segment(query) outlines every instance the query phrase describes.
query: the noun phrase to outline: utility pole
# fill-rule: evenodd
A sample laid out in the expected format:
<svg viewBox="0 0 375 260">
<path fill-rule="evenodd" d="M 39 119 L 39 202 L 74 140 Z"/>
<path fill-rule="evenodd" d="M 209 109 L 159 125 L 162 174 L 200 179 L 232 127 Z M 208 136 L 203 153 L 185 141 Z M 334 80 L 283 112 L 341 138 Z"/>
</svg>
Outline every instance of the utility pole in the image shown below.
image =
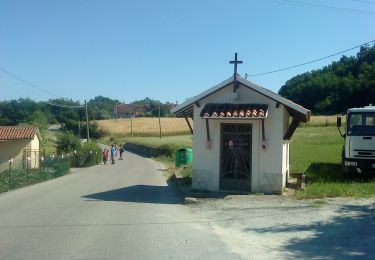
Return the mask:
<svg viewBox="0 0 375 260">
<path fill-rule="evenodd" d="M 117 103 L 115 106 L 115 114 L 116 122 L 117 124 L 118 116 L 118 112 Z"/>
<path fill-rule="evenodd" d="M 79 112 L 78 115 L 78 136 L 80 140 L 81 138 L 81 130 L 80 121 Z"/>
<path fill-rule="evenodd" d="M 89 127 L 88 112 L 87 103 L 85 99 L 85 104 L 86 118 L 87 135 L 87 142 L 89 142 Z"/>
<path fill-rule="evenodd" d="M 161 127 L 160 112 L 160 108 L 161 110 L 160 102 L 159 105 L 159 130 L 160 140 L 162 136 Z"/>
<path fill-rule="evenodd" d="M 130 120 L 131 126 L 130 133 L 132 136 L 133 131 L 132 118 L 133 109 L 131 106 L 130 111 Z"/>
</svg>

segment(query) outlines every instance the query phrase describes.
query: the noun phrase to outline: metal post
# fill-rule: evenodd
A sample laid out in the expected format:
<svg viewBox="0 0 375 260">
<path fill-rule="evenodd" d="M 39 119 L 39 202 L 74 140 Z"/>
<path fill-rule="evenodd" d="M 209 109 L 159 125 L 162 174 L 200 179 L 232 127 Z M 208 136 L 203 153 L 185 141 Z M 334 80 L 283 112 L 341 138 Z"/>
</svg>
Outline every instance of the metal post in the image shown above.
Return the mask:
<svg viewBox="0 0 375 260">
<path fill-rule="evenodd" d="M 27 172 L 27 185 L 29 185 L 29 161 L 27 156 L 26 158 Z"/>
<path fill-rule="evenodd" d="M 161 126 L 160 111 L 161 105 L 160 107 L 160 102 L 159 105 L 159 135 L 161 140 L 162 135 Z"/>
<path fill-rule="evenodd" d="M 89 127 L 88 112 L 87 103 L 85 99 L 85 104 L 86 118 L 87 135 L 87 142 L 89 142 Z"/>
<path fill-rule="evenodd" d="M 9 164 L 9 173 L 8 186 L 8 190 L 9 192 L 11 188 L 11 184 L 12 170 L 12 164 L 13 160 L 11 156 L 9 156 L 9 162 L 8 160 Z"/>
<path fill-rule="evenodd" d="M 133 131 L 132 130 L 132 113 L 133 111 L 131 107 L 130 119 L 131 125 L 130 135 L 131 133 L 131 136 Z"/>
<path fill-rule="evenodd" d="M 81 138 L 81 128 L 80 121 L 79 112 L 78 114 L 78 137 Z"/>
</svg>

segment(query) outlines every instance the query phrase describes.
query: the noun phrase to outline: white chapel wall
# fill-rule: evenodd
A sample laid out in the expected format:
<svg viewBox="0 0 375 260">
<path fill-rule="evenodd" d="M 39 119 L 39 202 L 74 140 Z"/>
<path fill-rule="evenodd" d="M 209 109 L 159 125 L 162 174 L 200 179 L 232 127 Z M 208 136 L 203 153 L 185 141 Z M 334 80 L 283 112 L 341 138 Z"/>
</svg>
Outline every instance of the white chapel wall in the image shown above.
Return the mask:
<svg viewBox="0 0 375 260">
<path fill-rule="evenodd" d="M 193 157 L 193 188 L 198 189 L 215 191 L 219 190 L 220 171 L 220 127 L 221 123 L 245 123 L 252 124 L 253 133 L 252 156 L 252 192 L 281 193 L 283 189 L 283 180 L 285 180 L 282 169 L 283 151 L 284 106 L 280 104 L 277 109 L 276 102 L 244 86 L 240 86 L 237 90 L 239 94 L 239 99 L 234 100 L 233 91 L 233 86 L 231 85 L 200 101 L 200 107 L 194 106 L 194 131 L 193 146 L 194 150 Z M 262 148 L 262 143 L 261 120 L 229 120 L 209 119 L 211 142 L 212 140 L 211 149 L 206 148 L 207 141 L 205 120 L 200 118 L 200 113 L 206 103 L 231 103 L 235 104 L 248 103 L 254 103 L 269 104 L 268 117 L 265 121 L 265 136 L 267 144 L 266 150 Z"/>
</svg>

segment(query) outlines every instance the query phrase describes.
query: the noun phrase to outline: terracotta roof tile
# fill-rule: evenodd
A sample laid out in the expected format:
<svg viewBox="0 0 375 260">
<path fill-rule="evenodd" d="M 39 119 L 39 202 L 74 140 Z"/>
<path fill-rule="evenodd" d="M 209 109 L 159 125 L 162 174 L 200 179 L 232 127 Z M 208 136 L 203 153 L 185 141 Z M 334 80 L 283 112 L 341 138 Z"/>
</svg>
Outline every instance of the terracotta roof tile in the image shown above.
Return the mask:
<svg viewBox="0 0 375 260">
<path fill-rule="evenodd" d="M 4 126 L 0 126 L 0 140 L 14 140 L 29 139 L 33 139 L 36 133 L 37 134 L 38 132 L 38 128 L 32 127 L 22 127 Z"/>
<path fill-rule="evenodd" d="M 222 104 L 218 103 L 210 103 L 205 105 L 201 112 L 200 116 L 203 118 L 231 118 L 229 119 L 238 118 L 256 118 L 258 119 L 267 118 L 268 112 L 268 105 L 264 104 L 230 104 L 226 103 Z"/>
</svg>

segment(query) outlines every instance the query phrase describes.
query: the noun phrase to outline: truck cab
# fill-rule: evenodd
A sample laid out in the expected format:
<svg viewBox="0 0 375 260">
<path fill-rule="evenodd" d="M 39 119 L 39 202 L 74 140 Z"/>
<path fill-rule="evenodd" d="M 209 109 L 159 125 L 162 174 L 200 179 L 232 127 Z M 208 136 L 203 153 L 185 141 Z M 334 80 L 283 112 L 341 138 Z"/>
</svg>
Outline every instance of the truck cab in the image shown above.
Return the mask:
<svg viewBox="0 0 375 260">
<path fill-rule="evenodd" d="M 341 135 L 342 135 L 345 140 L 342 151 L 342 166 L 345 174 L 354 173 L 360 173 L 375 172 L 375 106 L 370 105 L 363 108 L 351 108 L 345 113 L 337 117 L 337 126 Z M 341 128 L 341 116 L 346 116 L 345 133 L 342 133 Z"/>
</svg>

